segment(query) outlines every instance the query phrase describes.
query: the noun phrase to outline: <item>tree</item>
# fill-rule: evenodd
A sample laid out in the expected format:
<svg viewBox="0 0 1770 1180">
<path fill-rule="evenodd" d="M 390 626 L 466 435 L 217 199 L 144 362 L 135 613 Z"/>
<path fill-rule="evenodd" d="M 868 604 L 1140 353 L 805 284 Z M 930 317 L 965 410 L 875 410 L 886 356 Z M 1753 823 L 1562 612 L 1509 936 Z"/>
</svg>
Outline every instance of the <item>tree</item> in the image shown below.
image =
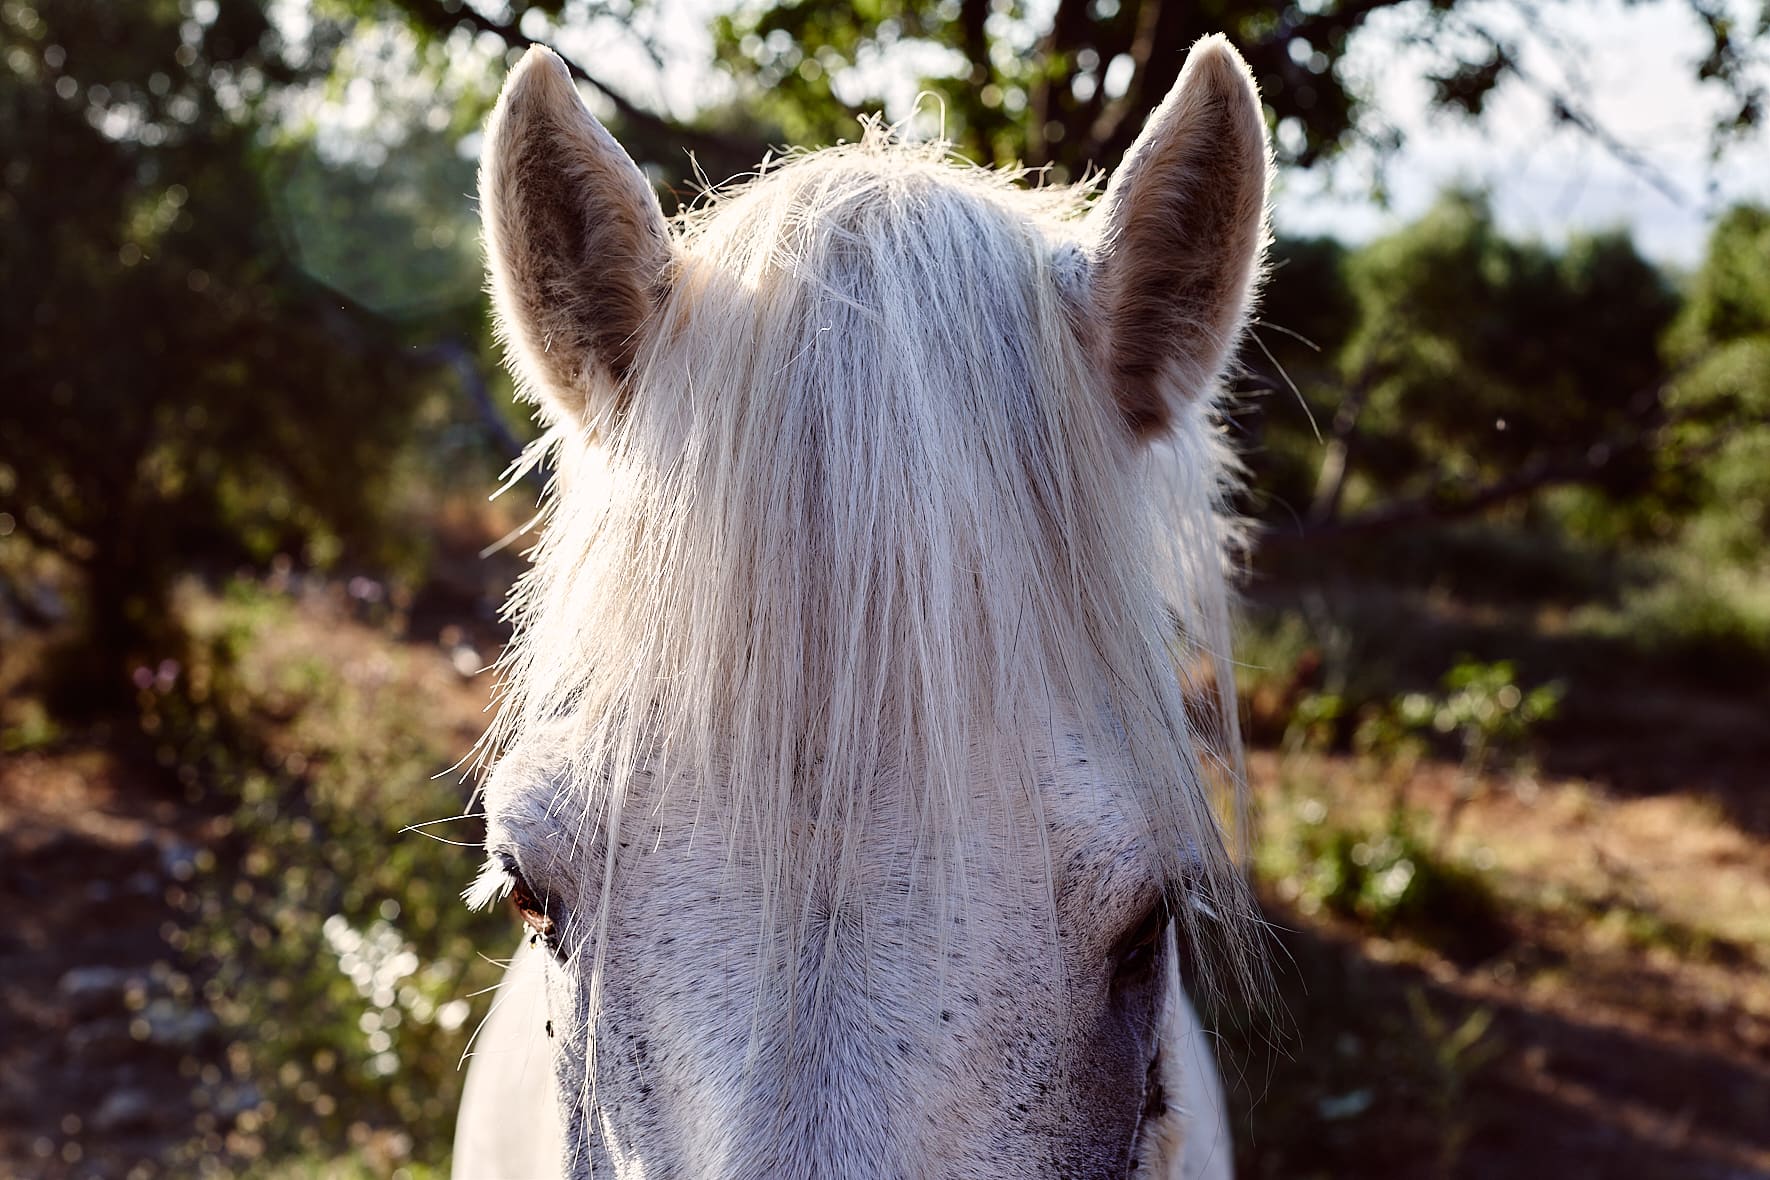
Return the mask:
<svg viewBox="0 0 1770 1180">
<path fill-rule="evenodd" d="M 77 566 L 85 580 L 85 691 L 121 692 L 123 662 L 166 625 L 168 587 L 176 573 L 197 564 L 304 551 L 312 558 L 379 545 L 386 480 L 431 374 L 403 357 L 397 326 L 319 284 L 295 263 L 261 179 L 272 154 L 260 133 L 261 113 L 275 95 L 305 77 L 254 0 L 211 0 L 186 13 L 174 0 L 119 4 L 104 0 L 19 1 L 4 8 L 10 46 L 0 64 L 0 132 L 8 146 L 0 205 L 0 504 L 9 528 Z"/>
<path fill-rule="evenodd" d="M 1294 315 L 1328 347 L 1318 354 L 1278 336 L 1270 354 L 1245 350 L 1254 386 L 1270 391 L 1295 381 L 1313 416 L 1278 412 L 1284 402 L 1264 401 L 1263 451 L 1276 453 L 1289 482 L 1286 504 L 1317 534 L 1466 514 L 1565 483 L 1595 487 L 1617 504 L 1654 491 L 1662 475 L 1661 432 L 1668 422 L 1667 371 L 1659 343 L 1679 304 L 1669 284 L 1622 233 L 1576 236 L 1561 251 L 1506 238 L 1480 194 L 1451 193 L 1417 222 L 1354 251 L 1316 243 L 1280 243 L 1266 320 Z M 1301 493 L 1298 474 L 1320 454 L 1312 491 Z M 1273 518 L 1283 533 L 1297 522 Z"/>
<path fill-rule="evenodd" d="M 1704 263 L 1694 277 L 1688 301 L 1669 338 L 1668 351 L 1681 370 L 1667 397 L 1676 419 L 1673 446 L 1704 457 L 1702 464 L 1676 472 L 1682 492 L 1694 508 L 1686 528 L 1705 556 L 1738 563 L 1762 563 L 1770 527 L 1770 208 L 1747 205 L 1728 210 L 1713 230 Z"/>
<path fill-rule="evenodd" d="M 566 55 L 569 70 L 609 109 L 607 122 L 629 152 L 641 163 L 651 165 L 659 177 L 674 186 L 691 179 L 695 170 L 720 180 L 755 166 L 769 143 L 768 129 L 759 128 L 737 111 L 708 111 L 686 123 L 661 116 L 629 98 L 606 78 Z M 582 27 L 600 18 L 626 23 L 647 0 L 507 0 L 493 13 L 462 0 L 340 0 L 345 8 L 364 20 L 384 19 L 391 7 L 426 43 L 435 43 L 462 29 L 501 40 L 511 55 L 539 43 L 550 43 L 560 26 Z"/>
<path fill-rule="evenodd" d="M 1367 441 L 1364 475 L 1393 490 L 1449 477 L 1477 477 L 1516 469 L 1534 456 L 1588 445 L 1646 426 L 1662 370 L 1656 345 L 1676 306 L 1664 280 L 1622 234 L 1575 238 L 1561 254 L 1501 236 L 1483 199 L 1460 193 L 1444 199 L 1419 222 L 1360 251 L 1350 271 L 1362 314 L 1343 358 L 1348 383 L 1369 387 L 1369 409 L 1361 430 Z"/>
<path fill-rule="evenodd" d="M 1249 466 L 1248 493 L 1258 499 L 1243 510 L 1275 522 L 1307 509 L 1324 477 L 1333 482 L 1332 466 L 1344 460 L 1342 438 L 1355 426 L 1360 396 L 1345 396 L 1339 354 L 1359 323 L 1359 308 L 1347 276 L 1350 248 L 1333 238 L 1280 238 L 1269 249 L 1268 277 L 1240 359 L 1242 374 L 1230 407 L 1234 437 Z M 1324 438 L 1333 441 L 1324 460 Z"/>
<path fill-rule="evenodd" d="M 758 7 L 743 6 L 716 19 L 718 60 L 748 85 L 747 100 L 795 142 L 822 143 L 853 134 L 853 117 L 880 107 L 884 59 L 926 63 L 923 86 L 941 96 L 948 136 L 980 160 L 1055 165 L 1060 178 L 1092 165 L 1109 169 L 1129 146 L 1147 114 L 1174 83 L 1189 44 L 1208 32 L 1226 32 L 1249 61 L 1275 120 L 1280 164 L 1308 167 L 1359 139 L 1380 135 L 1363 120 L 1362 95 L 1342 70 L 1353 35 L 1380 13 L 1402 27 L 1406 39 L 1431 45 L 1443 64 L 1432 81 L 1438 105 L 1478 117 L 1496 84 L 1515 76 L 1542 90 L 1556 116 L 1602 138 L 1604 132 L 1574 96 L 1546 85 L 1523 70 L 1519 44 L 1482 22 L 1473 5 L 1441 0 L 1425 5 L 1394 0 L 1334 0 L 1277 6 L 1245 0 L 1186 5 L 1172 0 L 1058 0 L 1047 21 L 1020 0 L 872 0 L 852 5 L 830 5 L 811 0 L 781 0 Z M 1762 118 L 1766 90 L 1765 67 L 1752 37 L 1707 3 L 1695 6 L 1712 48 L 1699 73 L 1724 85 L 1735 99 L 1719 123 L 1724 129 L 1749 129 Z"/>
</svg>

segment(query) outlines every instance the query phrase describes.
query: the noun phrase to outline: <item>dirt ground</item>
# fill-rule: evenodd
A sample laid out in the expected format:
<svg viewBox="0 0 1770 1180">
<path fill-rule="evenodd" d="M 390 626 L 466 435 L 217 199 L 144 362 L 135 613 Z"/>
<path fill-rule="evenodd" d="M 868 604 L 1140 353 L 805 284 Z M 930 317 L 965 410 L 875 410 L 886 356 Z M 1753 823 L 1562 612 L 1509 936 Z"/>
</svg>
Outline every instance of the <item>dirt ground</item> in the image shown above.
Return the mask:
<svg viewBox="0 0 1770 1180">
<path fill-rule="evenodd" d="M 1242 1042 L 1243 1172 L 1260 1176 L 1440 1175 L 1570 1178 L 1732 1178 L 1770 1176 L 1770 845 L 1736 826 L 1714 801 L 1679 794 L 1625 796 L 1586 780 L 1534 779 L 1527 784 L 1489 781 L 1463 814 L 1455 845 L 1480 857 L 1506 904 L 1504 945 L 1474 962 L 1460 962 L 1403 940 L 1389 940 L 1267 893 L 1266 912 L 1279 929 L 1282 1033 L 1274 1045 Z M 1309 781 L 1328 809 L 1352 809 L 1368 785 L 1355 760 L 1326 759 Z M 1409 780 L 1410 803 L 1442 814 L 1457 778 L 1454 768 L 1426 765 Z M 1265 751 L 1254 756 L 1253 777 L 1268 798 L 1280 791 L 1281 759 Z M 1465 1027 L 1479 1028 L 1479 1038 L 1455 1055 L 1444 1047 Z"/>
<path fill-rule="evenodd" d="M 222 1125 L 242 1098 L 222 1086 L 218 1021 L 202 1007 L 167 938 L 177 919 L 167 895 L 191 876 L 209 820 L 166 797 L 105 749 L 111 735 L 101 730 L 86 735 L 87 748 L 7 757 L 0 764 L 0 908 L 8 917 L 0 929 L 0 1174 L 24 1177 L 129 1177 L 164 1174 L 153 1164 L 201 1129 Z"/>
<path fill-rule="evenodd" d="M 1735 702 L 1688 697 L 1619 704 L 1615 733 L 1567 733 L 1531 777 L 1484 781 L 1458 821 L 1452 849 L 1485 867 L 1505 905 L 1507 933 L 1500 948 L 1466 962 L 1314 912 L 1270 882 L 1263 895 L 1280 944 L 1278 999 L 1265 1021 L 1226 1032 L 1223 1060 L 1233 1093 L 1244 1176 L 1684 1177 L 1702 1180 L 1770 1176 L 1770 824 L 1765 821 L 1770 724 Z M 223 1039 L 177 951 L 177 892 L 204 854 L 215 818 L 181 801 L 137 733 L 100 726 L 70 733 L 40 751 L 0 757 L 0 1177 L 164 1176 L 166 1153 L 197 1135 L 223 1136 L 255 1104 L 222 1067 Z M 1262 807 L 1277 814 L 1307 794 L 1337 814 L 1375 808 L 1366 767 L 1348 756 L 1255 753 L 1250 766 Z M 1456 768 L 1426 761 L 1406 778 L 1410 805 L 1441 815 L 1459 785 Z"/>
</svg>

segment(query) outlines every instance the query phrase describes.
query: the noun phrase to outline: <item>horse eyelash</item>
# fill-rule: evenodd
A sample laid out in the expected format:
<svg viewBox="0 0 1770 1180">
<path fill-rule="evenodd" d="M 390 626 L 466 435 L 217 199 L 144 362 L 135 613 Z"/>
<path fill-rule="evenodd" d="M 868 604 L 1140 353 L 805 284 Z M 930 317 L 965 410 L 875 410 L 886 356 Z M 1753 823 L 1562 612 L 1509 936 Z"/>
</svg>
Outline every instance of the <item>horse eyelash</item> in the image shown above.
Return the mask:
<svg viewBox="0 0 1770 1180">
<path fill-rule="evenodd" d="M 482 866 L 475 880 L 462 894 L 464 902 L 473 910 L 484 910 L 502 899 L 514 897 L 524 916 L 524 922 L 531 932 L 528 937 L 529 946 L 543 943 L 556 954 L 561 954 L 560 930 L 545 902 L 537 899 L 522 874 L 515 855 L 507 849 L 494 849 Z"/>
<path fill-rule="evenodd" d="M 516 884 L 514 858 L 507 852 L 499 850 L 492 853 L 482 865 L 476 878 L 462 893 L 462 899 L 470 909 L 476 911 L 488 909 L 511 894 Z"/>
</svg>

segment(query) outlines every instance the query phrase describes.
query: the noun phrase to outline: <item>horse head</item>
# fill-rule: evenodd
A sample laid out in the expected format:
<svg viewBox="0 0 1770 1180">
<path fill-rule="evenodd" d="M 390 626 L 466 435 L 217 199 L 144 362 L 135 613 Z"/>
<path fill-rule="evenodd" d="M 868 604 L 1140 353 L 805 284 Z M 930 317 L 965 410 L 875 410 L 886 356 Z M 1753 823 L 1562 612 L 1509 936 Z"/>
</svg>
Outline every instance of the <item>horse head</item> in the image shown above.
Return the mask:
<svg viewBox="0 0 1770 1180">
<path fill-rule="evenodd" d="M 1224 1174 L 1229 1155 L 1214 1070 L 1180 983 L 1184 963 L 1206 984 L 1246 973 L 1253 925 L 1225 805 L 1240 783 L 1226 649 L 1223 500 L 1229 472 L 1212 409 L 1261 272 L 1269 163 L 1262 108 L 1245 65 L 1220 37 L 1195 45 L 1179 80 L 1105 188 L 1036 186 L 871 129 L 860 143 L 791 156 L 672 220 L 643 173 L 583 105 L 558 58 L 533 49 L 509 78 L 486 132 L 480 194 L 496 313 L 513 371 L 545 422 L 557 474 L 531 571 L 518 591 L 485 795 L 490 857 L 475 898 L 513 895 L 533 930 L 476 1056 L 456 1166 L 513 1175 L 536 1143 L 554 1174 L 691 1178 L 1108 1177 Z"/>
</svg>

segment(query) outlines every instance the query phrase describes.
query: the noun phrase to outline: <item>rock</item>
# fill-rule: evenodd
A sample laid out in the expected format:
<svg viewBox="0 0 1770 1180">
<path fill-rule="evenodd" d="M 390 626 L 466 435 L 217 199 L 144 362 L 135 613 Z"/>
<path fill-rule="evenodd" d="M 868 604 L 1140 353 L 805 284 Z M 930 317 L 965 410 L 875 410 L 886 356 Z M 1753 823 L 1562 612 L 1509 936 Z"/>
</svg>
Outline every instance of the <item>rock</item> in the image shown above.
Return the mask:
<svg viewBox="0 0 1770 1180">
<path fill-rule="evenodd" d="M 73 968 L 63 974 L 56 988 L 77 1015 L 84 1016 L 104 1011 L 121 1009 L 125 992 L 131 983 L 142 978 L 138 971 L 116 966 L 95 965 Z"/>
<path fill-rule="evenodd" d="M 108 1094 L 90 1118 L 92 1128 L 106 1134 L 151 1127 L 156 1121 L 156 1110 L 153 1096 L 143 1089 L 119 1089 Z"/>
<path fill-rule="evenodd" d="M 148 1025 L 147 1041 L 163 1047 L 183 1049 L 194 1048 L 217 1030 L 219 1023 L 216 1017 L 206 1009 L 184 1007 L 167 998 L 160 998 L 151 1002 L 142 1014 Z"/>
</svg>

